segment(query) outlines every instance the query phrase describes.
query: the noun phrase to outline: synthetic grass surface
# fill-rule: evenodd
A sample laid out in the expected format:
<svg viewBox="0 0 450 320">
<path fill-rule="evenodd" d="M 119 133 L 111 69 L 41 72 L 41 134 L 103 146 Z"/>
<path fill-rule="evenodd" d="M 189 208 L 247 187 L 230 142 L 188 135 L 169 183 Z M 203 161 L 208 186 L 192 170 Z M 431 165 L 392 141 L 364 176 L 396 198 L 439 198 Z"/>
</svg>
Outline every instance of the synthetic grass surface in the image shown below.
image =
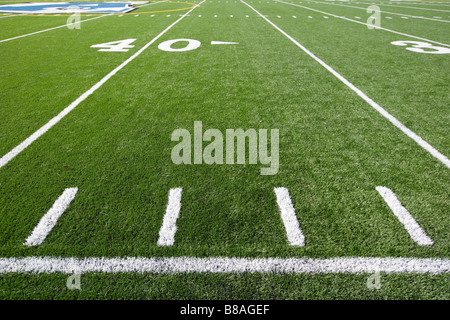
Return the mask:
<svg viewBox="0 0 450 320">
<path fill-rule="evenodd" d="M 175 26 L 0 171 L 0 256 L 5 257 L 28 256 L 101 257 L 146 256 L 303 257 L 326 258 L 351 256 L 376 257 L 448 257 L 449 247 L 449 170 L 401 132 L 331 74 L 240 1 L 207 1 Z M 180 17 L 181 12 L 104 17 L 81 24 L 81 30 L 60 29 L 1 43 L 2 76 L 0 80 L 0 154 L 7 153 Z M 438 55 L 415 53 L 389 43 L 398 40 L 415 40 L 380 30 L 369 30 L 366 26 L 272 1 L 247 2 L 254 7 L 445 155 L 449 153 L 448 123 L 448 54 Z M 2 274 L 2 298 L 121 298 L 330 299 L 356 298 L 397 299 L 421 298 L 448 299 L 448 275 L 388 275 L 381 291 L 371 291 L 364 285 L 368 275 L 200 275 L 122 275 L 83 274 L 82 292 L 70 292 L 65 286 L 66 275 L 28 275 Z M 275 176 L 260 176 L 261 165 L 174 165 L 170 156 L 175 143 L 169 139 L 174 129 L 183 128 L 193 133 L 193 121 L 201 121 L 205 129 L 280 129 L 280 169 Z M 41 246 L 29 248 L 22 243 L 65 188 L 78 187 L 80 192 Z M 376 191 L 376 185 L 391 188 L 435 244 L 430 247 L 419 247 L 411 238 Z M 272 188 L 288 187 L 307 245 L 298 249 L 289 245 Z M 169 188 L 183 187 L 182 205 L 174 247 L 158 247 L 156 243 L 166 206 Z M 449 43 L 447 23 L 417 20 L 409 21 L 396 17 L 382 27 Z M 197 39 L 203 44 L 196 50 L 170 53 L 156 48 L 160 42 L 173 39 Z M 18 17 L 0 19 L 0 23 L 11 31 L 21 18 L 31 20 L 22 33 L 49 28 L 50 17 Z M 90 45 L 133 38 L 135 47 L 124 53 L 99 52 Z M 365 16 L 363 10 L 304 2 L 300 4 L 346 17 Z M 239 45 L 210 45 L 211 41 L 236 41 Z M 163 10 L 168 4 L 154 4 Z"/>
</svg>

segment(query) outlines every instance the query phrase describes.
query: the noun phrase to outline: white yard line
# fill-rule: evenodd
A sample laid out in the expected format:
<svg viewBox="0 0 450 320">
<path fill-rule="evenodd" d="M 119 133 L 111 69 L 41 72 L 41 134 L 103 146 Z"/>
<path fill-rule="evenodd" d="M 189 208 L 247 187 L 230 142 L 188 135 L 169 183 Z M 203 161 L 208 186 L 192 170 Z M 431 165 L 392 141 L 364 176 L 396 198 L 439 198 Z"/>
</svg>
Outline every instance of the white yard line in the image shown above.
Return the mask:
<svg viewBox="0 0 450 320">
<path fill-rule="evenodd" d="M 274 0 L 274 1 L 285 4 L 295 6 L 320 13 L 329 15 L 338 18 L 349 21 L 367 26 L 371 26 L 375 29 L 382 30 L 396 34 L 412 38 L 429 42 L 448 47 L 450 47 L 450 45 L 448 44 L 443 43 L 412 35 L 396 31 L 389 29 L 386 28 L 373 26 L 363 22 L 351 19 L 341 16 L 315 9 L 300 5 L 290 3 L 281 1 L 279 0 Z"/>
<path fill-rule="evenodd" d="M 385 13 L 395 15 L 404 16 L 414 18 L 423 19 L 427 20 L 443 22 L 450 23 L 450 21 L 446 20 L 442 20 L 433 18 L 429 18 L 421 16 L 409 15 L 407 14 L 397 13 L 385 11 L 380 10 L 381 13 Z M 338 4 L 327 2 L 323 2 L 313 1 L 311 0 L 310 2 L 319 4 L 334 5 L 340 7 L 346 7 L 360 9 L 365 11 L 368 9 L 356 6 L 352 6 L 348 5 Z"/>
<path fill-rule="evenodd" d="M 277 203 L 281 212 L 281 217 L 285 227 L 289 243 L 293 246 L 305 246 L 305 238 L 300 228 L 299 222 L 298 222 L 292 202 L 290 197 L 289 192 L 286 188 L 274 188 L 275 193 L 277 198 Z"/>
<path fill-rule="evenodd" d="M 0 43 L 9 41 L 22 38 L 25 37 L 42 33 L 70 26 L 75 24 L 93 20 L 101 18 L 106 16 L 110 16 L 114 14 L 106 14 L 104 15 L 98 16 L 93 18 L 82 20 L 78 22 L 76 22 L 55 27 L 42 30 L 18 36 L 6 39 L 0 40 Z M 146 5 L 150 5 L 168 1 L 169 0 L 165 0 L 163 1 L 152 3 Z"/>
<path fill-rule="evenodd" d="M 418 244 L 422 246 L 430 246 L 434 244 L 433 240 L 429 237 L 412 216 L 402 205 L 395 194 L 389 189 L 385 187 L 379 186 L 375 188 L 383 198 L 394 214 L 398 219 L 404 226 L 406 230 L 410 235 L 413 240 Z"/>
<path fill-rule="evenodd" d="M 108 15 L 103 15 L 96 17 L 79 21 L 80 22 L 76 22 L 55 27 L 42 30 L 35 32 L 22 35 L 6 39 L 0 40 L 0 43 L 9 41 L 25 37 L 37 34 L 62 28 L 73 25 L 79 23 L 81 23 L 97 19 L 107 16 L 111 16 L 111 14 L 106 14 Z"/>
<path fill-rule="evenodd" d="M 421 10 L 433 11 L 446 12 L 450 12 L 450 10 L 434 9 L 429 8 L 413 7 L 406 6 L 394 5 L 385 3 L 381 3 L 378 5 L 383 6 L 388 6 L 402 8 L 407 8 Z M 360 4 L 369 5 L 369 3 L 366 3 L 356 2 L 354 3 Z"/>
<path fill-rule="evenodd" d="M 73 102 L 56 116 L 29 137 L 0 159 L 0 168 L 6 165 L 11 160 L 56 124 L 76 107 L 99 88 L 112 77 L 129 63 L 132 61 L 157 40 L 174 26 L 192 11 L 205 1 L 204 0 L 191 9 L 185 14 L 170 25 L 154 38 L 129 58 L 113 70 L 97 83 Z"/>
<path fill-rule="evenodd" d="M 310 51 L 281 29 L 251 6 L 242 0 L 240 1 L 245 4 L 290 40 L 297 46 L 315 60 L 363 99 L 371 106 L 394 125 L 424 149 L 441 162 L 448 168 L 450 168 L 450 160 L 438 151 L 419 136 L 405 126 L 393 116 L 375 102 L 359 89 L 351 83 L 327 64 L 316 56 Z"/>
<path fill-rule="evenodd" d="M 5 18 L 13 17 L 22 16 L 20 15 L 6 15 L 4 16 L 0 16 L 0 19 Z"/>
<path fill-rule="evenodd" d="M 47 236 L 56 224 L 61 215 L 63 214 L 75 197 L 79 188 L 67 188 L 63 193 L 55 202 L 52 207 L 41 219 L 30 235 L 25 241 L 24 245 L 29 246 L 35 246 L 39 245 L 43 243 Z"/>
<path fill-rule="evenodd" d="M 142 257 L 104 258 L 77 258 L 71 257 L 67 258 L 55 257 L 21 257 L 19 258 L 0 258 L 0 274 L 13 273 L 66 273 L 64 274 L 95 272 L 110 273 L 166 273 L 170 274 L 179 273 L 277 273 L 300 274 L 324 274 L 335 273 L 356 274 L 382 272 L 390 274 L 403 274 L 407 273 L 420 274 L 426 273 L 431 274 L 450 274 L 450 260 L 446 258 L 385 258 L 363 257 L 345 257 L 325 259 L 293 258 L 235 258 L 215 257 L 211 258 L 179 257 L 146 258 Z"/>
<path fill-rule="evenodd" d="M 170 189 L 169 194 L 168 203 L 161 228 L 159 233 L 158 246 L 172 246 L 175 241 L 175 235 L 177 228 L 176 223 L 180 213 L 181 205 L 182 188 L 176 188 L 174 189 Z"/>
</svg>

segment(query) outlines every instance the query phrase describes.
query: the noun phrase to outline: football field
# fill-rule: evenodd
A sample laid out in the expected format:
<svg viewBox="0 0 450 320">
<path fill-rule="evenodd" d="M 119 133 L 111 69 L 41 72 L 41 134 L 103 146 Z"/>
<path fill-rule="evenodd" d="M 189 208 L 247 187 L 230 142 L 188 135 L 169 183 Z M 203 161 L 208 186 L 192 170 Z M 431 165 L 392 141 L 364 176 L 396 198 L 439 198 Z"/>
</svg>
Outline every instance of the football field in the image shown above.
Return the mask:
<svg viewBox="0 0 450 320">
<path fill-rule="evenodd" d="M 134 3 L 135 10 L 117 13 L 44 13 L 1 12 L 1 6 L 24 2 L 0 0 L 0 299 L 449 299 L 450 203 L 450 1 L 187 0 Z M 75 278 L 79 288 L 68 285 Z"/>
</svg>

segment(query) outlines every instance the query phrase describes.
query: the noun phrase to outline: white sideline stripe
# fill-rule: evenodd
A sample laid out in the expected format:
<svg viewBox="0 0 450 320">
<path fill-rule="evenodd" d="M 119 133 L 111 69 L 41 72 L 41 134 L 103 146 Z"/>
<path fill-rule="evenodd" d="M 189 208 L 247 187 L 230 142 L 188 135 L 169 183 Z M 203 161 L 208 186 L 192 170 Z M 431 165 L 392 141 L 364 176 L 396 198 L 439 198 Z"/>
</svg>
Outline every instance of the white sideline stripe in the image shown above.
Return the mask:
<svg viewBox="0 0 450 320">
<path fill-rule="evenodd" d="M 430 246 L 434 244 L 433 240 L 429 237 L 412 216 L 402 205 L 395 194 L 391 190 L 387 188 L 379 185 L 376 189 L 390 208 L 394 214 L 398 219 L 404 226 L 406 230 L 410 235 L 413 240 L 418 244 L 422 246 Z"/>
<path fill-rule="evenodd" d="M 327 259 L 293 258 L 237 258 L 215 257 L 210 258 L 180 257 L 149 258 L 139 257 L 108 258 L 104 257 L 77 258 L 73 257 L 64 258 L 58 257 L 21 257 L 19 258 L 0 258 L 0 274 L 13 273 L 66 273 L 64 274 L 95 272 L 112 273 L 167 273 L 171 274 L 180 273 L 277 273 L 300 274 L 325 274 L 334 273 L 357 274 L 381 272 L 392 274 L 403 274 L 407 273 L 422 274 L 450 274 L 450 261 L 446 258 L 385 258 L 363 257 L 343 257 Z"/>
<path fill-rule="evenodd" d="M 450 21 L 445 20 L 441 20 L 437 19 L 429 18 L 421 16 L 417 16 L 399 13 L 397 13 L 385 11 L 380 10 L 379 12 L 384 13 L 396 15 L 409 17 L 422 19 L 435 21 L 444 22 L 450 23 Z M 341 7 L 343 6 L 344 7 L 355 8 L 363 10 L 367 10 L 367 8 L 364 8 L 356 6 L 352 6 L 340 4 L 336 4 L 328 2 L 324 2 L 312 1 L 310 2 L 321 4 L 333 5 L 337 5 Z"/>
<path fill-rule="evenodd" d="M 100 16 L 88 19 L 82 20 L 81 21 L 68 24 L 66 24 L 59 26 L 42 30 L 35 32 L 22 35 L 7 39 L 1 40 L 0 39 L 0 43 L 25 37 L 41 33 L 57 29 L 62 28 L 76 24 L 101 18 L 106 16 L 110 16 L 114 14 L 106 14 Z M 163 1 L 157 2 L 140 6 L 141 7 L 145 6 L 159 3 L 168 1 L 169 0 L 165 0 Z"/>
<path fill-rule="evenodd" d="M 93 93 L 119 71 L 138 56 L 146 49 L 181 20 L 189 13 L 206 0 L 204 0 L 198 4 L 177 20 L 170 25 L 133 55 L 113 70 L 107 75 L 73 102 L 61 112 L 20 144 L 0 159 L 0 168 L 7 164 L 7 163 L 21 152 L 57 123 L 77 106 Z"/>
<path fill-rule="evenodd" d="M 367 26 L 369 26 L 369 24 L 359 21 L 351 19 L 341 16 L 315 9 L 304 6 L 291 3 L 285 2 L 278 0 L 274 0 L 274 1 L 285 4 L 300 7 L 308 10 L 330 15 L 335 17 L 338 18 Z M 450 47 L 450 45 L 448 44 L 443 43 L 416 36 L 411 35 L 386 28 L 373 26 L 375 29 L 382 30 L 393 33 L 412 38 L 421 40 L 426 41 L 440 45 L 447 46 L 445 47 Z"/>
<path fill-rule="evenodd" d="M 393 116 L 371 99 L 364 93 L 347 80 L 332 68 L 299 43 L 293 38 L 281 29 L 251 6 L 242 0 L 240 1 L 248 6 L 280 32 L 311 57 L 319 63 L 337 78 L 357 94 L 383 116 L 404 133 L 446 166 L 450 169 L 450 160 L 434 148 L 419 136 L 405 126 Z M 282 1 L 274 0 L 280 2 Z"/>
<path fill-rule="evenodd" d="M 298 222 L 292 202 L 290 197 L 289 192 L 286 188 L 274 188 L 275 193 L 277 198 L 277 203 L 280 209 L 281 213 L 281 217 L 285 227 L 289 243 L 293 246 L 305 246 L 305 238 L 300 228 L 299 222 Z"/>
<path fill-rule="evenodd" d="M 58 220 L 68 207 L 75 197 L 79 188 L 67 188 L 59 198 L 55 202 L 52 207 L 41 219 L 30 235 L 25 241 L 24 245 L 29 246 L 36 246 L 42 244 L 45 240 L 47 236 L 56 224 Z"/>
<path fill-rule="evenodd" d="M 158 246 L 172 246 L 175 241 L 175 234 L 177 230 L 176 222 L 179 216 L 181 205 L 182 188 L 173 188 L 175 189 L 170 189 L 169 194 L 168 203 L 165 214 L 163 219 L 163 223 L 159 232 L 159 238 L 157 242 Z"/>
</svg>

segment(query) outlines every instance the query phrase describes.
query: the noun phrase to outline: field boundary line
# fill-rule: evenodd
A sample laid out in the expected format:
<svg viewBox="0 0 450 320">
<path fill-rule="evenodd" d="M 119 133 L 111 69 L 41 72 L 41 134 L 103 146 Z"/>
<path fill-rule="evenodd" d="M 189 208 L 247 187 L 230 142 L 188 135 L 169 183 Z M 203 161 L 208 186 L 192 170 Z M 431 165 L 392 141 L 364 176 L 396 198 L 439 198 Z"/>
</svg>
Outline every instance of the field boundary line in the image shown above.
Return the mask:
<svg viewBox="0 0 450 320">
<path fill-rule="evenodd" d="M 426 41 L 440 45 L 447 46 L 445 47 L 450 47 L 450 45 L 436 41 L 404 33 L 400 32 L 394 30 L 381 27 L 373 26 L 366 23 L 348 18 L 338 15 L 311 8 L 304 6 L 290 3 L 278 0 L 274 0 L 274 1 L 285 4 L 295 6 L 320 13 L 329 15 L 334 17 L 353 22 L 367 26 L 371 26 L 375 29 L 382 30 L 393 33 L 412 38 L 420 40 Z"/>
<path fill-rule="evenodd" d="M 99 88 L 113 76 L 138 56 L 152 44 L 168 31 L 191 12 L 206 0 L 201 2 L 171 24 L 159 34 L 130 57 L 109 73 L 93 86 L 79 97 L 67 107 L 29 137 L 5 155 L 0 160 L 0 169 L 11 160 L 56 124 L 82 102 Z"/>
<path fill-rule="evenodd" d="M 402 16 L 427 20 L 442 22 L 450 23 L 450 21 L 448 20 L 443 20 L 434 18 L 430 18 L 421 16 L 417 16 L 413 15 L 398 13 L 390 12 L 381 10 L 378 12 L 389 14 Z M 310 2 L 312 2 L 318 4 L 322 4 L 329 5 L 327 4 L 334 5 L 340 7 L 346 7 L 359 9 L 363 10 L 367 10 L 367 8 L 365 8 L 354 6 L 345 5 L 341 4 L 337 4 L 325 2 L 319 2 L 310 0 Z"/>
<path fill-rule="evenodd" d="M 356 274 L 382 272 L 390 274 L 403 273 L 413 273 L 446 274 L 450 273 L 450 262 L 448 258 L 385 258 L 363 257 L 344 257 L 324 259 L 300 258 L 237 258 L 215 257 L 208 258 L 186 257 L 162 257 L 158 258 L 132 257 L 111 258 L 103 257 L 76 258 L 72 257 L 21 257 L 17 258 L 0 258 L 0 274 L 13 273 L 63 273 L 67 274 L 95 272 L 108 273 L 167 273 L 171 274 L 180 273 L 269 273 L 308 274 L 322 274 L 335 273 Z"/>
<path fill-rule="evenodd" d="M 450 160 L 415 133 L 404 125 L 398 120 L 375 102 L 359 89 L 351 83 L 331 67 L 298 42 L 284 31 L 250 5 L 241 0 L 240 1 L 245 4 L 271 25 L 312 58 L 320 64 L 337 78 L 357 94 L 371 106 L 394 125 L 424 149 L 441 162 L 448 168 L 450 168 Z"/>
<path fill-rule="evenodd" d="M 116 14 L 112 13 L 111 13 L 87 19 L 72 23 L 46 29 L 35 32 L 30 33 L 14 37 L 6 39 L 0 40 L 0 43 L 9 41 L 29 36 L 42 33 L 45 32 L 54 30 L 81 23 L 97 19 L 108 16 L 112 16 Z M 168 1 L 169 0 L 163 0 L 165 1 L 156 2 L 146 5 L 150 5 Z"/>
</svg>

